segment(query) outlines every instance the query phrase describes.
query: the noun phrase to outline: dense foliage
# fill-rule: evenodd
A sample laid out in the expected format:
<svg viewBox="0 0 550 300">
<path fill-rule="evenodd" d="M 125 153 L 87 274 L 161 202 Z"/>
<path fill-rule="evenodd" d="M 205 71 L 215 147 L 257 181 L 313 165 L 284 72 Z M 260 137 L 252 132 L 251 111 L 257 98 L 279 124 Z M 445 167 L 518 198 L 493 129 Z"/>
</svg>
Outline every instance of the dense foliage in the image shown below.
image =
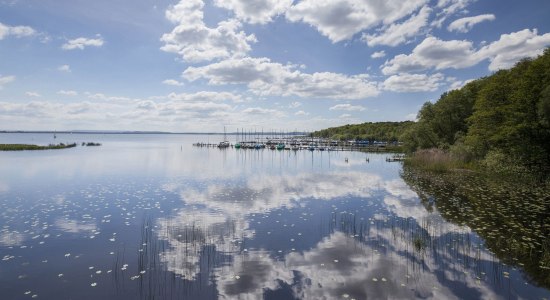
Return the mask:
<svg viewBox="0 0 550 300">
<path fill-rule="evenodd" d="M 460 89 L 444 93 L 436 103 L 426 102 L 418 114 L 418 122 L 408 128 L 400 138 L 407 150 L 411 152 L 421 149 L 436 148 L 447 150 L 456 158 L 465 161 L 477 161 L 489 168 L 500 170 L 506 169 L 512 172 L 535 172 L 547 176 L 550 171 L 550 48 L 545 50 L 544 54 L 535 59 L 525 59 L 517 63 L 512 69 L 499 71 L 492 75 L 469 83 Z"/>
<path fill-rule="evenodd" d="M 393 142 L 398 141 L 402 132 L 412 126 L 415 122 L 409 121 L 403 122 L 376 122 L 374 123 L 370 122 L 359 124 L 340 126 L 313 132 L 312 136 L 328 138 L 339 140 L 359 140 L 380 141 Z"/>
</svg>

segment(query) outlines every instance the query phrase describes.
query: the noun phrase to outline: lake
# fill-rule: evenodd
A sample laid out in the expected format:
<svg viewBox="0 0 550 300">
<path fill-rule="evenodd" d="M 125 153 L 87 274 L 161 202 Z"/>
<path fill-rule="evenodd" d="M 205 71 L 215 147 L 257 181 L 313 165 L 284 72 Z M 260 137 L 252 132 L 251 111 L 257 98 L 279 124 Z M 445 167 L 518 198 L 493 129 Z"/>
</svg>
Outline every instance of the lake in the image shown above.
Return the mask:
<svg viewBox="0 0 550 300">
<path fill-rule="evenodd" d="M 191 145 L 196 142 L 220 142 L 222 135 L 86 134 L 33 134 L 1 133 L 0 143 L 78 143 L 79 147 L 59 150 L 0 152 L 0 294 L 2 299 L 377 299 L 550 299 L 550 250 L 549 229 L 550 195 L 536 188 L 504 187 L 468 174 L 456 174 L 449 177 L 423 174 L 404 168 L 400 162 L 385 162 L 391 154 L 344 152 L 199 148 Z M 101 142 L 101 147 L 81 147 L 81 142 Z"/>
</svg>

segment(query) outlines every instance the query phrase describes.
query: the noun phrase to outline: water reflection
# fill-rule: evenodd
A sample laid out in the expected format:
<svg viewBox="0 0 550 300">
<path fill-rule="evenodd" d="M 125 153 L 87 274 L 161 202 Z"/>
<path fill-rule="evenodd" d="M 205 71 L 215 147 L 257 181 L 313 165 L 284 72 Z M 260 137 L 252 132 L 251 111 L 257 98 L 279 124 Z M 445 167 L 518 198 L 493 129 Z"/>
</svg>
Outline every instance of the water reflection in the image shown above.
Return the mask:
<svg viewBox="0 0 550 300">
<path fill-rule="evenodd" d="M 87 299 L 381 299 L 465 299 L 548 298 L 546 264 L 548 260 L 548 194 L 542 190 L 513 187 L 510 191 L 483 181 L 460 178 L 423 177 L 394 163 L 386 163 L 384 155 L 367 154 L 371 161 L 367 164 L 364 153 L 272 151 L 268 150 L 204 149 L 181 146 L 180 138 L 163 136 L 146 140 L 124 137 L 118 141 L 111 136 L 101 141 L 105 146 L 68 152 L 47 152 L 45 157 L 35 153 L 10 153 L 0 158 L 3 171 L 0 175 L 0 281 L 3 298 L 25 299 L 34 295 L 43 299 L 72 298 Z M 18 170 L 24 160 L 30 172 Z M 531 199 L 527 204 L 520 197 Z"/>
<path fill-rule="evenodd" d="M 59 219 L 55 221 L 55 226 L 62 231 L 70 233 L 85 233 L 90 234 L 97 231 L 98 227 L 95 223 L 83 222 L 77 220 L 71 219 Z"/>
<path fill-rule="evenodd" d="M 0 245 L 7 246 L 17 246 L 22 245 L 25 240 L 25 235 L 18 232 L 12 232 L 4 231 L 0 233 Z"/>
<path fill-rule="evenodd" d="M 188 204 L 202 205 L 211 209 L 218 210 L 225 214 L 239 216 L 256 212 L 267 212 L 275 208 L 292 207 L 298 204 L 298 200 L 307 199 L 330 200 L 345 196 L 368 197 L 373 195 L 375 191 L 379 190 L 383 182 L 379 176 L 363 172 L 357 172 L 338 173 L 334 172 L 326 173 L 304 173 L 296 175 L 281 175 L 277 176 L 261 175 L 249 178 L 244 182 L 238 182 L 232 181 L 220 183 L 214 183 L 200 189 L 188 188 L 179 191 L 183 201 Z"/>
<path fill-rule="evenodd" d="M 514 270 L 518 268 L 525 270 L 529 281 L 534 280 L 537 284 L 546 288 L 550 287 L 550 220 L 550 196 L 546 187 L 539 185 L 527 185 L 516 182 L 509 182 L 505 185 L 498 184 L 499 180 L 485 178 L 469 173 L 456 173 L 436 176 L 413 170 L 407 169 L 403 177 L 410 186 L 418 192 L 422 203 L 434 210 L 438 210 L 446 222 L 463 225 L 473 229 L 482 237 L 487 247 L 504 263 L 512 266 Z"/>
<path fill-rule="evenodd" d="M 268 296 L 270 292 L 303 299 L 344 298 L 358 299 L 403 298 L 461 299 L 466 298 L 493 299 L 512 295 L 497 288 L 505 278 L 515 285 L 527 285 L 520 280 L 508 278 L 511 271 L 516 277 L 518 272 L 501 263 L 472 232 L 469 227 L 447 222 L 435 207 L 426 208 L 426 202 L 419 201 L 417 194 L 401 179 L 384 180 L 379 176 L 363 172 L 330 172 L 323 174 L 307 174 L 255 177 L 242 182 L 211 183 L 200 188 L 169 186 L 170 191 L 178 193 L 185 204 L 193 206 L 193 212 L 180 212 L 174 217 L 159 220 L 159 238 L 167 240 L 169 249 L 162 255 L 168 269 L 193 281 L 201 271 L 199 265 L 206 246 L 220 254 L 209 257 L 221 259 L 213 262 L 210 277 L 220 296 L 243 299 L 255 299 Z M 275 248 L 253 242 L 266 234 L 256 225 L 262 222 L 268 224 L 270 238 L 282 242 Z M 326 204 L 325 213 L 330 213 L 330 217 L 321 215 L 312 217 L 303 211 L 311 207 L 320 205 L 320 201 Z M 302 237 L 301 230 L 318 239 L 315 244 L 308 246 L 295 241 Z M 276 232 L 282 218 L 293 229 L 280 234 Z M 309 216 L 309 222 L 297 224 L 302 215 Z M 277 218 L 279 211 L 285 211 L 285 216 Z M 338 206 L 352 209 L 339 212 Z M 376 207 L 375 202 L 383 202 L 383 207 Z M 522 288 L 513 292 L 522 295 Z"/>
</svg>

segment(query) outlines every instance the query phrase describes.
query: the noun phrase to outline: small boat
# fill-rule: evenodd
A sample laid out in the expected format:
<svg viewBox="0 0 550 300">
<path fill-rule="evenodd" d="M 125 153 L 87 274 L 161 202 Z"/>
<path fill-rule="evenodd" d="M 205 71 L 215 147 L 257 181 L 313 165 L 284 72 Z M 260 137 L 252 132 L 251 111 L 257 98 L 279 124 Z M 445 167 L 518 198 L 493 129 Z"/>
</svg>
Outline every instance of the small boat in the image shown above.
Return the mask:
<svg viewBox="0 0 550 300">
<path fill-rule="evenodd" d="M 220 142 L 217 146 L 219 148 L 228 148 L 230 145 L 229 141 L 227 141 L 226 134 L 226 129 L 224 125 L 224 141 Z"/>
<path fill-rule="evenodd" d="M 285 144 L 283 143 L 279 143 L 276 147 L 277 150 L 283 150 L 285 148 Z"/>
<path fill-rule="evenodd" d="M 227 141 L 223 141 L 221 142 L 216 146 L 219 148 L 226 148 L 230 146 L 230 143 Z"/>
</svg>

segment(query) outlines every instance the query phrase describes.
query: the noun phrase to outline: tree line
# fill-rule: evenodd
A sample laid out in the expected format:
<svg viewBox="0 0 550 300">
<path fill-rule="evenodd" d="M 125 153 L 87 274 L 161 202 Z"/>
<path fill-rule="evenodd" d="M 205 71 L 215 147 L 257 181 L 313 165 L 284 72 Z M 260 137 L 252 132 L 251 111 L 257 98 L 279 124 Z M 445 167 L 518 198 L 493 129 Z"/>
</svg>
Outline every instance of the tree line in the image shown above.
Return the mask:
<svg viewBox="0 0 550 300">
<path fill-rule="evenodd" d="M 396 141 L 402 142 L 404 150 L 411 153 L 424 149 L 437 149 L 446 153 L 455 160 L 506 171 L 542 174 L 546 178 L 550 177 L 550 48 L 546 48 L 542 55 L 534 59 L 522 59 L 512 69 L 498 71 L 492 75 L 472 81 L 459 89 L 443 93 L 436 103 L 426 102 L 417 114 L 417 122 L 379 122 L 340 126 L 313 132 L 313 136 L 337 139 Z"/>
<path fill-rule="evenodd" d="M 462 88 L 444 93 L 436 103 L 426 102 L 418 113 L 418 121 L 406 131 L 400 138 L 406 150 L 412 152 L 422 149 L 437 148 L 447 151 L 456 159 L 468 162 L 472 161 L 497 170 L 505 170 L 523 172 L 536 172 L 547 177 L 550 170 L 550 47 L 535 59 L 522 59 L 511 69 L 499 71 L 490 76 L 478 79 L 467 84 Z"/>
<path fill-rule="evenodd" d="M 377 141 L 394 142 L 398 141 L 400 136 L 403 132 L 415 123 L 411 121 L 406 121 L 402 122 L 370 122 L 359 124 L 347 125 L 325 129 L 318 131 L 312 132 L 311 136 L 329 138 L 339 140 L 362 140 Z"/>
</svg>

